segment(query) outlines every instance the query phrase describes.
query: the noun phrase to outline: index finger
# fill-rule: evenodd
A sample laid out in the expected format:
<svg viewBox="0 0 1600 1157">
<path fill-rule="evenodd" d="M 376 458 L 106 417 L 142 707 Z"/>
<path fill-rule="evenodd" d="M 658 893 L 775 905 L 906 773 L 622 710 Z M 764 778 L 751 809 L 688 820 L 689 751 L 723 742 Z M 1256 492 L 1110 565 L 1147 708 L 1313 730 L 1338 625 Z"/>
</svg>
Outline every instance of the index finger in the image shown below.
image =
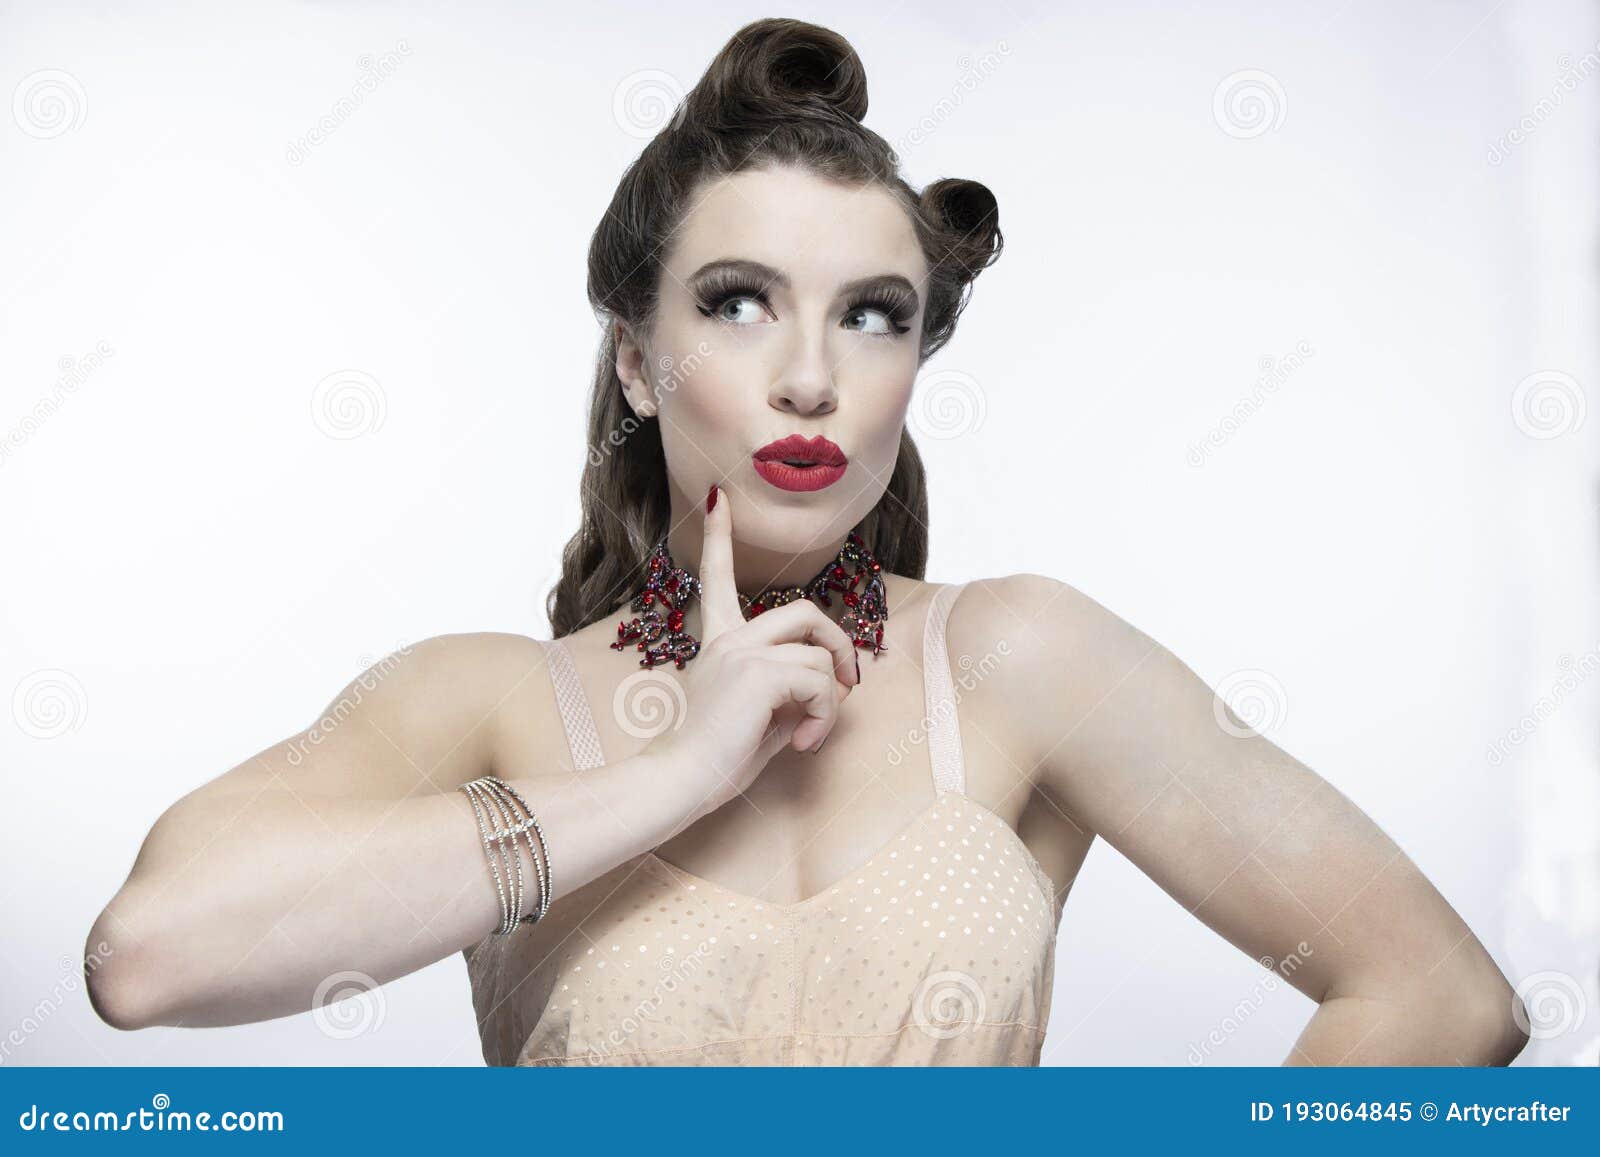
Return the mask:
<svg viewBox="0 0 1600 1157">
<path fill-rule="evenodd" d="M 744 624 L 745 620 L 738 598 L 733 571 L 730 503 L 717 486 L 713 485 L 708 493 L 709 508 L 704 517 L 702 555 L 700 571 L 702 622 L 702 644 L 708 643 L 715 638 Z"/>
</svg>

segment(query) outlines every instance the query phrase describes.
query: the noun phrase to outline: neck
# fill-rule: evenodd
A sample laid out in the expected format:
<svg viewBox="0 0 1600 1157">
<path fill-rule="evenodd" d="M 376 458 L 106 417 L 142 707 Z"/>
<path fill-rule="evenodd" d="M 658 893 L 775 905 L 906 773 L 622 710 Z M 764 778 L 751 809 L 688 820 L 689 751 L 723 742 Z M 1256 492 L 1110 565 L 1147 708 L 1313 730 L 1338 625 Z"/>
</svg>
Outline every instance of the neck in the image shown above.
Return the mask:
<svg viewBox="0 0 1600 1157">
<path fill-rule="evenodd" d="M 888 616 L 887 576 L 863 543 L 853 542 L 850 530 L 836 538 L 803 544 L 798 550 L 768 550 L 732 540 L 734 586 L 746 602 L 758 595 L 773 594 L 774 600 L 761 606 L 742 606 L 747 618 L 801 597 L 824 601 L 835 608 L 834 620 L 848 632 L 855 646 L 868 648 L 875 656 L 884 650 L 883 635 Z M 674 492 L 671 525 L 664 544 L 671 570 L 652 569 L 645 589 L 629 600 L 635 615 L 617 624 L 618 638 L 609 647 L 646 651 L 641 663 L 647 667 L 669 661 L 681 666 L 697 653 L 702 628 L 701 603 L 684 580 L 701 578 L 691 563 L 703 556 L 705 514 L 702 507 L 685 516 L 683 498 Z M 849 555 L 836 573 L 830 567 L 842 554 Z M 826 590 L 820 581 L 815 591 L 807 590 L 813 580 L 826 576 Z"/>
<path fill-rule="evenodd" d="M 771 588 L 800 586 L 810 581 L 839 555 L 848 537 L 847 532 L 811 543 L 801 543 L 793 550 L 770 550 L 752 546 L 734 537 L 732 547 L 735 586 L 739 593 L 753 597 Z M 699 578 L 704 538 L 704 511 L 702 502 L 698 517 L 683 518 L 675 511 L 667 545 L 675 565 Z M 725 491 L 721 501 L 729 501 Z"/>
</svg>

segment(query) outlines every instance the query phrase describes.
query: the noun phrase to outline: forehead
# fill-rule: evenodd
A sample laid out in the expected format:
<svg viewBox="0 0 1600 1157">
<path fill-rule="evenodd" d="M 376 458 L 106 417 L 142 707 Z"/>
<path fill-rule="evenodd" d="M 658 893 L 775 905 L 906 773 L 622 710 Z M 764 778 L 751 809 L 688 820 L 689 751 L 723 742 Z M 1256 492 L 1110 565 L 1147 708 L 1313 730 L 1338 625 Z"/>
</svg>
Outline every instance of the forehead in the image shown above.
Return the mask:
<svg viewBox="0 0 1600 1157">
<path fill-rule="evenodd" d="M 786 165 L 715 177 L 697 188 L 687 214 L 673 238 L 666 259 L 667 267 L 681 280 L 712 259 L 733 257 L 757 260 L 789 273 L 799 290 L 809 283 L 826 291 L 834 282 L 895 271 L 920 284 L 926 273 L 926 263 L 907 212 L 894 195 L 876 184 L 854 186 L 835 183 L 801 168 Z"/>
</svg>

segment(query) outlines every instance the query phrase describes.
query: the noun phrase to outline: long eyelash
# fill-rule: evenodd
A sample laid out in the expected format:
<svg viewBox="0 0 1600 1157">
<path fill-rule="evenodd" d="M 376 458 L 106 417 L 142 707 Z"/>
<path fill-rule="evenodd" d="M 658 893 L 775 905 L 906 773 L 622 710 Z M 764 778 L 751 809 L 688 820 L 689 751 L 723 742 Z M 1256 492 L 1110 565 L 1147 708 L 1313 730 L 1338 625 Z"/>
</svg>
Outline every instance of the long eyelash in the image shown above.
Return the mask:
<svg viewBox="0 0 1600 1157">
<path fill-rule="evenodd" d="M 909 326 L 905 324 L 914 316 L 915 308 L 910 297 L 902 290 L 887 287 L 881 290 L 869 291 L 849 304 L 846 313 L 853 313 L 863 309 L 874 309 L 885 314 L 894 333 L 901 334 L 908 332 Z"/>
<path fill-rule="evenodd" d="M 715 319 L 723 306 L 730 300 L 741 297 L 748 297 L 759 301 L 770 309 L 766 285 L 737 273 L 715 273 L 707 276 L 697 289 L 700 299 L 697 309 L 706 316 Z"/>
<path fill-rule="evenodd" d="M 714 320 L 723 320 L 718 315 L 728 301 L 738 298 L 751 298 L 771 310 L 766 284 L 739 273 L 718 272 L 708 275 L 697 288 L 699 312 Z M 913 298 L 902 290 L 890 286 L 879 289 L 869 289 L 848 304 L 846 314 L 852 314 L 863 309 L 872 309 L 882 312 L 888 318 L 893 335 L 902 335 L 909 331 L 908 323 L 915 313 Z"/>
</svg>

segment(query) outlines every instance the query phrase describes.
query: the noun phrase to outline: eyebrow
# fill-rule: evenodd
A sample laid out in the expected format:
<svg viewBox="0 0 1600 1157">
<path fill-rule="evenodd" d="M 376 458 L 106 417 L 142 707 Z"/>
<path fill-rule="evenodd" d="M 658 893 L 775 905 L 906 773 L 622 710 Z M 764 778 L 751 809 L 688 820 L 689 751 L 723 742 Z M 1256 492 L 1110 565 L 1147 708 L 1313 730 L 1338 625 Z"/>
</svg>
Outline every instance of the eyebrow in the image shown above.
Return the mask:
<svg viewBox="0 0 1600 1157">
<path fill-rule="evenodd" d="M 718 272 L 743 273 L 765 285 L 775 285 L 787 290 L 792 288 L 792 282 L 786 273 L 758 261 L 748 259 L 724 258 L 707 262 L 688 277 L 686 284 L 691 287 L 703 279 Z M 920 299 L 911 281 L 898 273 L 885 273 L 855 279 L 840 286 L 840 294 L 847 294 L 870 287 L 896 287 L 906 294 L 913 311 L 918 308 Z"/>
</svg>

